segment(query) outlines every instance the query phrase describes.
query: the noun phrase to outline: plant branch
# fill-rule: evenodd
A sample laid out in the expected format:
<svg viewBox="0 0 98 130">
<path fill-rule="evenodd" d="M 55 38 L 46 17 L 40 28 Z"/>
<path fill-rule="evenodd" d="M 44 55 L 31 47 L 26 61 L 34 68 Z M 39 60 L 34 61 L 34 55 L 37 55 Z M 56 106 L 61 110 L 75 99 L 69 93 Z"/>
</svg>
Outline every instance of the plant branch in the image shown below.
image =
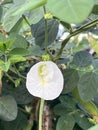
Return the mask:
<svg viewBox="0 0 98 130">
<path fill-rule="evenodd" d="M 95 26 L 98 22 L 98 19 L 95 20 L 86 24 L 74 31 L 70 34 L 68 36 L 62 43 L 61 47 L 58 53 L 54 59 L 54 61 L 58 60 L 60 57 L 62 53 L 65 46 L 70 39 L 72 37 L 86 30 L 91 27 Z"/>
</svg>

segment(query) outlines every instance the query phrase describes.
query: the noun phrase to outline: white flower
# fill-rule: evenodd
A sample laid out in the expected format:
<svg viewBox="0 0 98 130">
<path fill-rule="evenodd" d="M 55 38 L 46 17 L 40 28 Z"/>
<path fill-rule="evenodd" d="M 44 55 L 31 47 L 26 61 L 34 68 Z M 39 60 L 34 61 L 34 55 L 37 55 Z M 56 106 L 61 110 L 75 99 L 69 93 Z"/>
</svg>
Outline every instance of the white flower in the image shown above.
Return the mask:
<svg viewBox="0 0 98 130">
<path fill-rule="evenodd" d="M 51 61 L 42 61 L 38 63 L 33 66 L 32 67 L 30 70 L 27 75 L 26 86 L 29 92 L 34 96 L 42 98 L 45 100 L 52 100 L 58 97 L 62 91 L 64 82 L 63 76 L 60 70 L 56 64 Z"/>
</svg>

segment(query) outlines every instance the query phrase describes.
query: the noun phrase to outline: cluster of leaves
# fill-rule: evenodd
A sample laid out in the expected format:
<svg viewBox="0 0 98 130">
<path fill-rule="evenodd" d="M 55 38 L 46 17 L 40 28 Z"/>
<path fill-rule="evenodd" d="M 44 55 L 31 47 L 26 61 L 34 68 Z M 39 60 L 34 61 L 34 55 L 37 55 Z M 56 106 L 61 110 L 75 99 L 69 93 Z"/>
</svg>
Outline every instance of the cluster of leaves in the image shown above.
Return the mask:
<svg viewBox="0 0 98 130">
<path fill-rule="evenodd" d="M 51 106 L 51 110 L 54 114 L 53 115 L 56 120 L 53 121 L 54 125 L 54 129 L 59 130 L 93 130 L 98 129 L 98 125 L 92 126 L 98 122 L 98 111 L 97 109 L 98 103 L 98 45 L 97 38 L 93 37 L 98 35 L 98 4 L 97 0 L 90 0 L 89 2 L 85 0 L 62 0 L 58 1 L 54 0 L 14 0 L 5 0 L 0 2 L 0 12 L 0 69 L 2 69 L 2 90 L 0 98 L 0 129 L 5 130 L 36 130 L 38 123 L 37 124 L 38 118 L 37 118 L 39 99 L 36 98 L 30 95 L 26 89 L 25 81 L 26 79 L 26 75 L 30 67 L 41 59 L 42 54 L 48 53 L 53 61 L 56 62 L 61 69 L 64 76 L 64 88 L 61 96 L 54 101 L 48 102 Z M 59 39 L 59 29 L 60 31 L 59 25 L 62 25 L 64 29 L 64 33 L 69 35 L 63 40 Z M 49 19 L 45 19 L 44 17 L 46 13 L 51 13 L 53 17 Z M 87 35 L 79 42 L 79 37 L 82 33 Z M 92 124 L 88 118 L 90 118 L 93 122 Z M 93 54 L 90 53 L 93 48 Z M 95 121 L 95 115 L 97 119 Z"/>
</svg>

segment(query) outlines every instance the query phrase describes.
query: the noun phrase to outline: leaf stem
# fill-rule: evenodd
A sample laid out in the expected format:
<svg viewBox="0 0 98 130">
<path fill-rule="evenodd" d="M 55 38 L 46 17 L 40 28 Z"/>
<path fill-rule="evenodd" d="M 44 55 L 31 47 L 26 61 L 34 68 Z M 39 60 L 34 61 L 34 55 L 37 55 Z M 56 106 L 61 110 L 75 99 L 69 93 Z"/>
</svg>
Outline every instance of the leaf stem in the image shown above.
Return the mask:
<svg viewBox="0 0 98 130">
<path fill-rule="evenodd" d="M 31 29 L 31 26 L 28 20 L 25 15 L 22 15 L 23 18 L 29 26 Z"/>
<path fill-rule="evenodd" d="M 48 41 L 48 26 L 47 19 L 45 19 L 45 51 L 47 55 L 47 51 Z M 46 14 L 46 10 L 45 6 L 43 6 L 44 12 L 44 14 Z"/>
<path fill-rule="evenodd" d="M 43 111 L 44 103 L 44 99 L 41 99 L 40 105 L 39 116 L 39 130 L 42 130 L 42 119 Z"/>
<path fill-rule="evenodd" d="M 70 34 L 68 36 L 62 43 L 61 47 L 58 53 L 54 59 L 54 61 L 58 60 L 60 57 L 62 53 L 65 46 L 70 39 L 72 37 L 84 31 L 85 30 L 86 30 L 91 27 L 96 25 L 98 23 L 98 19 L 95 20 L 90 22 L 86 24 L 74 31 Z"/>
</svg>

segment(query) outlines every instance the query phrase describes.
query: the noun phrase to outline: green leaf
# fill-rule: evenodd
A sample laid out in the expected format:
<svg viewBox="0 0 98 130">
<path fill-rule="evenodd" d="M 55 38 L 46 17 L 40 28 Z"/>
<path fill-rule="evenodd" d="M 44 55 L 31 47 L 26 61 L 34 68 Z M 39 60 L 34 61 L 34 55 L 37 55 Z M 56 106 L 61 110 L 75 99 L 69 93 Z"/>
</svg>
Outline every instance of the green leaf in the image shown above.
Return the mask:
<svg viewBox="0 0 98 130">
<path fill-rule="evenodd" d="M 87 130 L 88 128 L 92 126 L 92 125 L 89 121 L 86 116 L 82 115 L 84 114 L 80 112 L 78 112 L 73 115 L 73 116 L 76 122 L 83 130 Z"/>
<path fill-rule="evenodd" d="M 54 111 L 53 109 L 55 115 L 61 116 L 68 113 L 68 111 L 66 109 L 65 105 L 60 103 L 58 104 L 54 107 Z"/>
<path fill-rule="evenodd" d="M 3 82 L 2 80 L 3 83 L 2 94 L 5 95 L 7 94 L 10 95 L 15 98 L 16 101 L 18 105 L 19 104 L 23 105 L 24 104 L 25 105 L 31 103 L 33 101 L 34 97 L 30 94 L 26 88 L 25 82 L 23 83 L 22 81 L 21 83 L 17 88 L 12 86 L 8 85 L 8 83 L 3 77 Z"/>
<path fill-rule="evenodd" d="M 98 5 L 94 5 L 92 12 L 93 13 L 96 15 L 98 15 Z"/>
<path fill-rule="evenodd" d="M 92 55 L 90 54 L 86 51 L 80 51 L 76 53 L 73 58 L 73 63 L 78 66 L 81 67 L 86 67 L 92 64 L 92 59 L 93 61 Z"/>
<path fill-rule="evenodd" d="M 42 55 L 42 52 L 40 47 L 36 45 L 34 46 L 32 46 L 28 48 L 29 54 L 29 55 L 40 56 Z"/>
<path fill-rule="evenodd" d="M 94 4 L 94 0 L 90 0 L 89 2 L 86 0 L 61 0 L 57 2 L 57 0 L 48 0 L 48 7 L 51 12 L 52 14 L 53 12 L 53 15 L 57 17 L 61 20 L 69 23 L 79 23 L 84 21 L 88 16 L 92 9 Z"/>
<path fill-rule="evenodd" d="M 16 48 L 12 49 L 9 53 L 11 55 L 18 55 L 25 56 L 29 54 L 29 51 L 23 48 Z"/>
<path fill-rule="evenodd" d="M 20 5 L 24 4 L 24 1 L 20 1 L 14 4 L 8 9 L 7 10 L 4 16 L 3 20 L 4 30 L 5 28 L 6 32 L 9 32 L 19 20 L 22 16 L 22 15 L 20 12 L 18 15 L 14 16 L 13 13 L 15 12 L 20 8 L 22 7 Z"/>
<path fill-rule="evenodd" d="M 98 72 L 98 59 L 94 59 L 93 62 L 93 64 L 94 70 Z"/>
<path fill-rule="evenodd" d="M 77 88 L 76 87 L 73 91 L 73 94 L 78 101 L 84 108 L 88 113 L 94 115 L 98 116 L 98 110 L 95 104 L 91 101 L 83 101 L 80 96 Z"/>
<path fill-rule="evenodd" d="M 7 39 L 3 34 L 0 33 L 0 50 L 5 53 L 6 49 L 8 53 L 8 51 L 9 51 L 13 44 L 16 39 L 15 37 L 10 37 L 10 35 Z"/>
<path fill-rule="evenodd" d="M 65 84 L 63 89 L 63 93 L 68 93 L 72 91 L 77 85 L 78 84 L 79 76 L 77 71 L 73 69 L 67 69 L 63 71 L 64 80 L 64 84 Z"/>
<path fill-rule="evenodd" d="M 41 20 L 43 16 L 43 8 L 39 7 L 41 8 L 38 8 L 32 11 L 31 10 L 28 17 L 29 23 L 32 24 L 30 25 L 35 24 Z"/>
<path fill-rule="evenodd" d="M 10 94 L 14 97 L 18 104 L 27 104 L 32 102 L 33 100 L 33 96 L 31 95 L 30 94 L 27 90 L 25 85 L 21 85 L 21 86 L 16 87 L 18 88 L 13 89 L 13 91 L 10 91 L 9 95 Z"/>
<path fill-rule="evenodd" d="M 0 119 L 7 121 L 11 121 L 15 119 L 17 115 L 17 105 L 15 100 L 12 96 L 6 95 L 8 96 L 4 96 L 0 97 Z"/>
<path fill-rule="evenodd" d="M 0 130 L 23 130 L 25 126 L 26 126 L 28 121 L 26 115 L 20 111 L 19 111 L 16 119 L 13 121 L 7 122 L 9 121 L 1 121 L 0 124 Z"/>
<path fill-rule="evenodd" d="M 75 122 L 72 116 L 68 115 L 65 115 L 61 116 L 58 120 L 56 128 L 56 130 L 66 130 L 64 129 L 69 130 L 73 130 L 73 128 L 75 124 Z"/>
<path fill-rule="evenodd" d="M 44 5 L 45 3 L 46 5 L 47 0 L 39 0 L 35 1 L 37 0 L 29 1 L 31 0 L 27 0 L 24 2 L 25 3 L 21 5 L 19 9 L 15 12 L 13 13 L 14 17 L 16 15 L 22 14 L 27 11 L 32 10 Z"/>
<path fill-rule="evenodd" d="M 88 73 L 83 74 L 81 78 L 79 80 L 78 87 L 79 93 L 81 97 L 82 100 L 86 101 L 91 100 L 94 96 L 95 95 L 97 94 L 98 88 L 98 75 L 92 72 L 88 72 Z"/>
<path fill-rule="evenodd" d="M 45 47 L 45 20 L 43 19 L 41 19 L 37 24 L 31 25 L 31 28 L 32 34 L 35 38 L 35 43 L 41 47 L 43 47 L 41 48 Z M 56 20 L 52 19 L 51 20 L 47 20 L 48 28 L 48 45 L 52 43 L 52 41 L 53 43 L 56 38 L 58 32 L 58 28 L 59 24 Z"/>
<path fill-rule="evenodd" d="M 0 60 L 0 69 L 1 67 L 3 71 L 6 72 L 9 70 L 10 65 L 10 61 L 3 62 L 5 61 Z"/>
<path fill-rule="evenodd" d="M 1 21 L 3 10 L 1 4 L 0 7 L 0 21 Z"/>
<path fill-rule="evenodd" d="M 9 63 L 14 63 L 26 61 L 26 60 L 23 56 L 19 55 L 14 55 L 12 56 L 7 60 L 11 62 Z"/>
<path fill-rule="evenodd" d="M 15 38 L 15 40 L 11 47 L 11 49 L 18 48 L 25 48 L 25 50 L 28 46 L 28 44 L 27 40 L 22 36 L 14 33 L 10 35 L 11 38 Z"/>
<path fill-rule="evenodd" d="M 62 115 L 70 113 L 76 111 L 77 111 L 76 105 L 76 101 L 73 97 L 72 99 L 72 96 L 64 95 L 65 96 L 60 96 L 59 100 L 60 98 L 60 103 L 58 104 L 54 107 L 54 111 L 55 115 L 64 116 Z"/>
<path fill-rule="evenodd" d="M 14 27 L 10 30 L 10 33 L 19 33 L 20 28 L 21 30 L 23 18 L 20 18 L 15 25 L 16 26 L 12 26 Z"/>
<path fill-rule="evenodd" d="M 88 129 L 89 130 L 98 130 L 98 124 Z"/>
</svg>

